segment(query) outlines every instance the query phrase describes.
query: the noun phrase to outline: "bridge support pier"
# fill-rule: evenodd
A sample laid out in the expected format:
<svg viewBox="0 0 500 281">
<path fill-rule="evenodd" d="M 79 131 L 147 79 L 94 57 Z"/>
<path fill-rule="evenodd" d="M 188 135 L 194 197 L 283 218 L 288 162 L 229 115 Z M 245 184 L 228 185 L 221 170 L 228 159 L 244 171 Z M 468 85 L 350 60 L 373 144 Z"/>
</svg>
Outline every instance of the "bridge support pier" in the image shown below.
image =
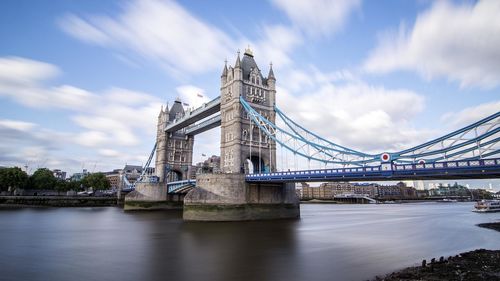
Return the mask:
<svg viewBox="0 0 500 281">
<path fill-rule="evenodd" d="M 167 196 L 167 190 L 166 183 L 153 183 L 139 182 L 141 183 L 136 183 L 135 190 L 129 193 L 125 196 L 124 207 L 124 211 L 147 210 L 174 209 L 182 209 L 182 202 L 183 198 L 178 196 L 178 197 Z"/>
<path fill-rule="evenodd" d="M 263 184 L 245 183 L 245 174 L 206 174 L 197 176 L 197 187 L 190 191 L 184 199 L 184 207 L 183 218 L 187 221 L 238 221 L 261 220 L 285 219 L 300 218 L 299 200 L 295 192 L 295 187 L 293 183 L 285 184 Z"/>
</svg>

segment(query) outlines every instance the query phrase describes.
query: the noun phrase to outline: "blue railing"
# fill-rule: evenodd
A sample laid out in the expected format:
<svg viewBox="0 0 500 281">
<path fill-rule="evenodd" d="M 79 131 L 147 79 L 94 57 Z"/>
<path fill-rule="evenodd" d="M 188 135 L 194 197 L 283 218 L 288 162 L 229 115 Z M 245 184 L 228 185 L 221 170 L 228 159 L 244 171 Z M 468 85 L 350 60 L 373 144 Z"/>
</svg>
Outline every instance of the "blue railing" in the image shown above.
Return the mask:
<svg viewBox="0 0 500 281">
<path fill-rule="evenodd" d="M 168 193 L 172 193 L 184 187 L 191 186 L 193 186 L 193 188 L 196 184 L 196 180 L 195 180 L 189 179 L 191 180 L 184 180 L 172 182 L 167 183 L 167 191 Z"/>
<path fill-rule="evenodd" d="M 396 179 L 394 180 L 417 178 L 425 177 L 430 178 L 434 177 L 439 178 L 482 178 L 486 176 L 495 177 L 500 177 L 500 158 L 495 159 L 462 160 L 432 163 L 410 164 L 384 164 L 377 166 L 371 166 L 347 168 L 325 169 L 290 171 L 267 173 L 249 174 L 245 177 L 248 182 L 278 182 L 321 181 L 376 180 L 384 179 L 387 180 Z"/>
</svg>

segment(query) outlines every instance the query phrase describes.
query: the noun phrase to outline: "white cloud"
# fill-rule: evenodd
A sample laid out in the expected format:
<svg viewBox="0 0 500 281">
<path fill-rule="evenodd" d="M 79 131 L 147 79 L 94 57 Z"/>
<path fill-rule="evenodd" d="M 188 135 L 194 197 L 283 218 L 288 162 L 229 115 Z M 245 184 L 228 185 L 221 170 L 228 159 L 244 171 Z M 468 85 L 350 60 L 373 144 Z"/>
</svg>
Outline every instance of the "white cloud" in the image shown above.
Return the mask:
<svg viewBox="0 0 500 281">
<path fill-rule="evenodd" d="M 100 149 L 99 152 L 100 155 L 107 157 L 120 157 L 122 154 L 118 151 L 111 149 Z"/>
<path fill-rule="evenodd" d="M 19 85 L 35 85 L 43 81 L 54 77 L 59 73 L 59 69 L 51 64 L 18 57 L 5 57 L 0 59 L 0 90 L 3 90 L 17 87 Z"/>
<path fill-rule="evenodd" d="M 273 4 L 280 9 L 284 11 L 291 20 L 295 26 L 306 32 L 307 34 L 315 36 L 321 35 L 326 36 L 330 35 L 341 29 L 347 20 L 349 15 L 361 5 L 361 0 L 339 0 L 335 1 L 325 0 L 272 0 Z"/>
<path fill-rule="evenodd" d="M 449 112 L 445 114 L 441 117 L 442 122 L 449 124 L 450 127 L 457 129 L 471 124 L 489 116 L 496 113 L 500 111 L 500 101 L 496 101 L 494 102 L 485 103 L 475 106 L 469 107 L 457 112 Z"/>
<path fill-rule="evenodd" d="M 199 107 L 204 103 L 209 102 L 211 99 L 206 95 L 204 90 L 198 87 L 191 85 L 184 85 L 176 88 L 179 97 L 182 101 L 182 102 L 187 104 L 190 108 L 194 107 L 195 108 Z"/>
<path fill-rule="evenodd" d="M 0 119 L 0 127 L 17 130 L 22 131 L 28 131 L 36 126 L 36 124 L 30 122 L 26 122 L 14 120 Z"/>
<path fill-rule="evenodd" d="M 153 61 L 158 62 L 172 73 L 176 74 L 180 72 L 197 73 L 220 68 L 221 58 L 223 58 L 236 49 L 236 42 L 216 27 L 197 18 L 173 1 L 144 0 L 146 1 L 133 1 L 125 5 L 121 14 L 114 17 L 106 16 L 82 18 L 71 14 L 61 19 L 60 26 L 64 31 L 78 39 L 91 43 L 112 48 L 120 52 L 128 52 L 132 50 Z"/>
<path fill-rule="evenodd" d="M 88 162 L 97 160 L 90 157 L 105 156 L 110 156 L 110 150 L 123 151 L 121 159 L 124 163 L 136 158 L 139 154 L 144 153 L 143 159 L 149 151 L 142 151 L 141 144 L 147 146 L 154 141 L 154 135 L 156 131 L 156 118 L 161 106 L 161 102 L 157 97 L 144 93 L 114 87 L 101 92 L 91 92 L 70 85 L 52 86 L 44 85 L 48 78 L 52 78 L 59 72 L 58 68 L 52 65 L 41 62 L 18 58 L 0 58 L 0 97 L 5 97 L 23 105 L 34 108 L 57 108 L 66 110 L 69 118 L 80 130 L 75 132 L 57 132 L 52 130 L 44 129 L 42 124 L 16 120 L 0 120 L 0 162 L 10 165 L 18 165 L 25 161 L 39 159 L 48 159 L 43 164 L 58 163 L 55 159 L 61 159 L 64 163 L 74 165 L 80 161 Z M 16 76 L 10 73 L 4 68 L 14 65 Z M 81 154 L 74 151 L 90 150 L 90 155 Z M 99 154 L 95 153 L 94 148 L 100 149 Z M 109 163 L 107 159 L 103 162 Z"/>
<path fill-rule="evenodd" d="M 403 23 L 395 34 L 386 34 L 380 38 L 379 45 L 371 54 L 364 64 L 364 68 L 369 72 L 382 73 L 398 70 L 414 70 L 427 79 L 443 77 L 453 81 L 458 81 L 462 87 L 474 85 L 489 88 L 500 84 L 500 43 L 500 1 L 483 0 L 472 4 L 467 2 L 455 5 L 446 1 L 438 1 L 427 11 L 419 15 L 413 27 L 408 31 Z"/>
<path fill-rule="evenodd" d="M 266 63 L 273 62 L 275 69 L 285 68 L 293 62 L 289 54 L 298 46 L 303 43 L 303 39 L 300 34 L 295 29 L 281 25 L 266 25 L 262 27 L 262 33 L 263 37 L 253 43 L 254 54 L 257 54 L 259 61 Z M 262 74 L 267 75 L 267 71 Z"/>
<path fill-rule="evenodd" d="M 100 45 L 105 45 L 110 43 L 110 39 L 106 33 L 102 31 L 91 23 L 81 19 L 73 15 L 66 15 L 59 23 L 60 27 L 66 32 L 74 36 L 83 41 Z"/>
<path fill-rule="evenodd" d="M 311 83 L 299 85 L 294 85 L 294 90 L 290 92 L 287 88 L 279 87 L 277 91 L 277 104 L 287 115 L 306 128 L 336 143 L 366 152 L 381 152 L 385 150 L 396 151 L 417 144 L 428 136 L 430 132 L 418 130 L 412 127 L 412 119 L 424 109 L 425 99 L 421 96 L 411 91 L 403 89 L 387 89 L 383 87 L 371 86 L 353 77 L 350 73 L 343 71 L 331 73 L 322 73 L 316 69 L 309 77 Z M 287 80 L 281 84 L 287 86 Z M 299 75 L 296 73 L 289 77 L 293 77 Z"/>
</svg>

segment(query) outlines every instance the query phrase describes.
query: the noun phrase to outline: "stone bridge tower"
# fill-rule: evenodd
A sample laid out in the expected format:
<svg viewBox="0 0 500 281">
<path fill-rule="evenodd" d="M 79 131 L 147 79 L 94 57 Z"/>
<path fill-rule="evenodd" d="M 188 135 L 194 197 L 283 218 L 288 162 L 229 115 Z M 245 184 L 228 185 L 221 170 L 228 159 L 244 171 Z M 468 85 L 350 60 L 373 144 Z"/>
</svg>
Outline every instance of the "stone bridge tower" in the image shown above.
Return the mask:
<svg viewBox="0 0 500 281">
<path fill-rule="evenodd" d="M 263 133 L 251 121 L 239 101 L 240 97 L 244 98 L 253 108 L 271 122 L 275 122 L 275 111 L 276 81 L 271 65 L 268 76 L 264 77 L 254 59 L 251 49 L 246 49 L 242 59 L 239 54 L 233 67 L 225 65 L 221 77 L 221 170 L 225 173 L 246 173 L 271 172 L 276 170 L 276 144 Z"/>
<path fill-rule="evenodd" d="M 239 53 L 233 68 L 225 65 L 221 77 L 221 167 L 222 173 L 196 175 L 196 188 L 192 189 L 184 198 L 183 219 L 193 221 L 229 221 L 298 218 L 300 214 L 299 202 L 295 190 L 295 183 L 249 183 L 245 181 L 245 173 L 272 172 L 276 170 L 276 143 L 268 139 L 249 119 L 240 102 L 240 96 L 249 103 L 252 107 L 271 122 L 275 123 L 275 101 L 276 93 L 275 86 L 276 80 L 271 66 L 268 76 L 264 77 L 256 63 L 251 50 L 247 49 L 241 60 Z"/>
<path fill-rule="evenodd" d="M 164 111 L 162 108 L 158 117 L 157 130 L 157 140 L 155 170 L 161 182 L 169 182 L 194 178 L 194 170 L 192 166 L 194 136 L 184 134 L 180 131 L 172 133 L 165 132 L 166 125 L 179 118 L 183 117 L 185 113 L 181 102 L 178 98 L 171 108 L 166 107 Z"/>
</svg>

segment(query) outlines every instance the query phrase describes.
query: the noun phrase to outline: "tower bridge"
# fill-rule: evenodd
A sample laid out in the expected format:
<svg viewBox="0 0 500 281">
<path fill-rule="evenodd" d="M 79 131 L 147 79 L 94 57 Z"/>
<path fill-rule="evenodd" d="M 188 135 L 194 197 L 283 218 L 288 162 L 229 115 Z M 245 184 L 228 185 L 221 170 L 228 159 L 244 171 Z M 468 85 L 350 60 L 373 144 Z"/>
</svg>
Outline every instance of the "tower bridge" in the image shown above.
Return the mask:
<svg viewBox="0 0 500 281">
<path fill-rule="evenodd" d="M 224 65 L 221 77 L 220 96 L 192 111 L 185 111 L 180 100 L 176 100 L 171 108 L 161 109 L 158 119 L 156 144 L 149 158 L 147 167 L 156 153 L 155 180 L 149 180 L 145 177 L 136 185 L 136 189 L 125 198 L 125 209 L 184 207 L 185 220 L 242 220 L 292 218 L 299 216 L 299 206 L 294 183 L 306 181 L 364 181 L 424 179 L 459 179 L 500 178 L 500 111 L 494 114 L 446 135 L 411 148 L 395 152 L 366 153 L 334 143 L 306 129 L 282 112 L 276 104 L 276 80 L 271 64 L 266 77 L 255 62 L 252 50 L 246 49 L 241 59 L 239 53 L 233 66 Z M 220 152 L 221 162 L 220 173 L 196 175 L 192 164 L 194 139 L 196 135 L 216 127 L 221 127 Z M 282 120 L 283 126 L 276 125 L 276 119 Z M 281 153 L 277 158 L 278 147 Z"/>
</svg>

